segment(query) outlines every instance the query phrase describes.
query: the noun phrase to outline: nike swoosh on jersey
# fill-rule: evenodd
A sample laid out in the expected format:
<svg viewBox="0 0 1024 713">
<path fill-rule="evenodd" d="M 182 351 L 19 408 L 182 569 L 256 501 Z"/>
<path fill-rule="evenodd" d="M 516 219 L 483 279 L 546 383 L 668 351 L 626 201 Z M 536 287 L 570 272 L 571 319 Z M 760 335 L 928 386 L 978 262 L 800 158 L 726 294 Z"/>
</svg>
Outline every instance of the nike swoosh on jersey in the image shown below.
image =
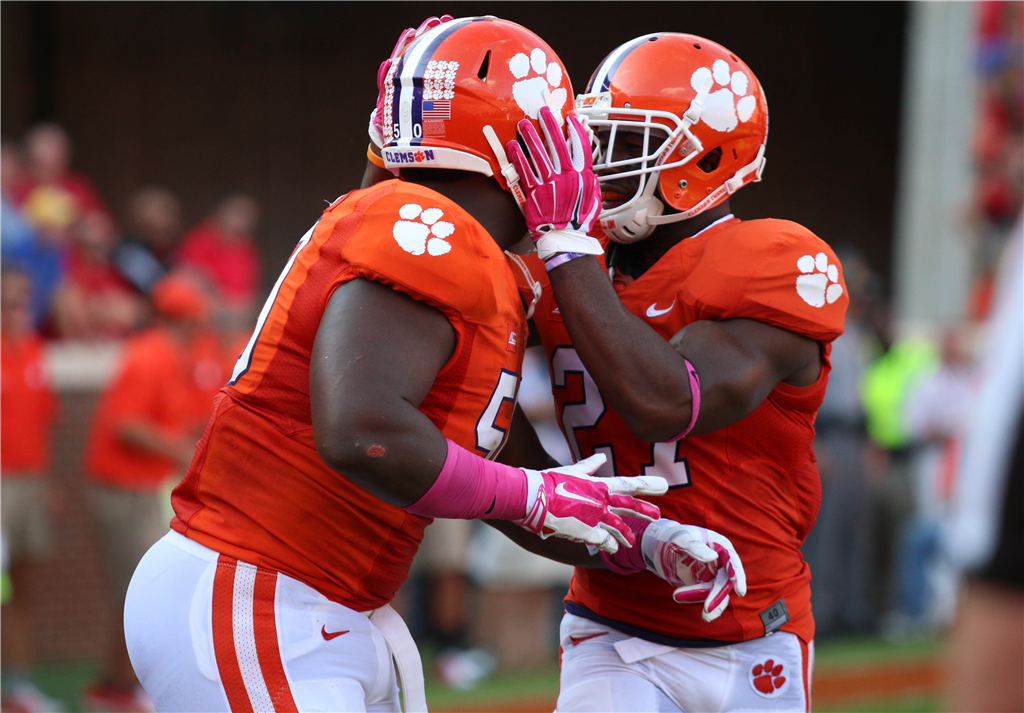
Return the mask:
<svg viewBox="0 0 1024 713">
<path fill-rule="evenodd" d="M 342 635 L 350 632 L 350 630 L 347 630 L 330 633 L 326 632 L 326 629 L 324 625 L 321 632 L 324 639 L 329 641 Z"/>
<path fill-rule="evenodd" d="M 609 632 L 601 632 L 593 634 L 580 637 L 569 636 L 573 646 L 577 645 L 582 642 L 590 639 L 602 636 Z"/>
<path fill-rule="evenodd" d="M 589 503 L 596 506 L 600 505 L 598 502 L 579 494 L 573 493 L 566 488 L 566 484 L 564 482 L 556 484 L 555 494 L 564 497 Z"/>
<path fill-rule="evenodd" d="M 669 312 L 673 309 L 675 305 L 675 301 L 673 301 L 669 308 L 663 309 L 657 309 L 656 307 L 657 303 L 653 303 L 648 307 L 646 311 L 646 315 L 648 318 L 652 318 L 660 316 L 665 314 Z"/>
</svg>

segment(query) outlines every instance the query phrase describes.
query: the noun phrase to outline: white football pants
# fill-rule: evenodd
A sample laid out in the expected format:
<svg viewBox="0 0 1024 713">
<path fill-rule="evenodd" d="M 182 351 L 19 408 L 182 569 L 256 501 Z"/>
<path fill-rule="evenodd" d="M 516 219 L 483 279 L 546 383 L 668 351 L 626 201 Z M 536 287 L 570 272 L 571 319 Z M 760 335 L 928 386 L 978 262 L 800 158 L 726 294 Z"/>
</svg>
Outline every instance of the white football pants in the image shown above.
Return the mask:
<svg viewBox="0 0 1024 713">
<path fill-rule="evenodd" d="M 805 646 L 796 635 L 786 632 L 776 632 L 766 637 L 715 648 L 673 648 L 633 637 L 598 623 L 566 613 L 560 628 L 561 672 L 557 713 L 699 713 L 733 711 L 780 711 L 805 713 L 810 711 L 810 684 L 813 666 L 813 642 Z"/>
<path fill-rule="evenodd" d="M 393 652 L 410 681 L 406 710 L 425 710 L 418 654 L 409 655 L 408 646 L 416 650 L 399 616 L 389 607 L 363 614 L 331 601 L 307 585 L 285 575 L 224 556 L 172 531 L 152 547 L 139 563 L 128 590 L 124 615 L 126 640 L 132 663 L 141 683 L 160 711 L 188 712 L 355 711 L 400 711 Z"/>
</svg>

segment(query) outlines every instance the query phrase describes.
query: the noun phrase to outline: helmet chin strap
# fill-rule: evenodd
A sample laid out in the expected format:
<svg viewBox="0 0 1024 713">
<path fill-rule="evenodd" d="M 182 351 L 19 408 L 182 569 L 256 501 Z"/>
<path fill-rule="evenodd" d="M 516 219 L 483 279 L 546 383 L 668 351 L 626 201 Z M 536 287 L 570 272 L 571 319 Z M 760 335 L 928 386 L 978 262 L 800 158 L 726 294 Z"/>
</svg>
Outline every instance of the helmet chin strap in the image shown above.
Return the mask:
<svg viewBox="0 0 1024 713">
<path fill-rule="evenodd" d="M 657 197 L 653 195 L 644 195 L 625 211 L 614 216 L 614 228 L 606 228 L 605 221 L 601 221 L 602 227 L 612 240 L 621 244 L 630 244 L 644 239 L 654 230 L 654 226 L 650 222 L 652 217 L 661 216 L 665 208 L 664 203 Z M 654 184 L 653 180 L 648 182 Z"/>
<path fill-rule="evenodd" d="M 766 162 L 763 144 L 753 161 L 739 169 L 734 175 L 715 190 L 691 208 L 683 211 L 664 214 L 665 205 L 653 192 L 658 182 L 648 179 L 640 199 L 626 210 L 613 216 L 615 228 L 606 228 L 605 221 L 601 221 L 602 227 L 613 241 L 623 244 L 629 244 L 643 239 L 649 236 L 656 226 L 678 222 L 694 217 L 711 207 L 725 197 L 734 193 L 747 183 L 749 175 L 754 174 L 753 182 L 759 181 Z"/>
<path fill-rule="evenodd" d="M 502 175 L 505 180 L 508 190 L 514 197 L 521 211 L 523 211 L 526 200 L 525 194 L 519 183 L 521 178 L 512 163 L 508 160 L 506 152 L 495 131 L 491 125 L 484 125 L 482 131 L 498 163 Z M 548 89 L 545 87 L 542 95 L 546 104 L 552 111 L 560 126 L 564 125 L 565 119 L 562 113 L 561 106 L 556 106 Z"/>
<path fill-rule="evenodd" d="M 667 215 L 650 216 L 646 222 L 651 226 L 676 222 L 694 217 L 711 207 L 727 196 L 733 194 L 745 185 L 749 176 L 754 173 L 753 182 L 760 181 L 766 161 L 764 157 L 765 147 L 763 143 L 753 161 L 739 169 L 733 176 L 695 205 L 689 209 Z"/>
<path fill-rule="evenodd" d="M 491 125 L 485 125 L 482 130 L 485 137 L 494 154 L 499 165 L 500 171 L 506 182 L 508 191 L 513 195 L 521 211 L 522 211 L 526 201 L 525 193 L 519 184 L 520 178 L 514 166 L 508 159 L 505 150 Z"/>
</svg>

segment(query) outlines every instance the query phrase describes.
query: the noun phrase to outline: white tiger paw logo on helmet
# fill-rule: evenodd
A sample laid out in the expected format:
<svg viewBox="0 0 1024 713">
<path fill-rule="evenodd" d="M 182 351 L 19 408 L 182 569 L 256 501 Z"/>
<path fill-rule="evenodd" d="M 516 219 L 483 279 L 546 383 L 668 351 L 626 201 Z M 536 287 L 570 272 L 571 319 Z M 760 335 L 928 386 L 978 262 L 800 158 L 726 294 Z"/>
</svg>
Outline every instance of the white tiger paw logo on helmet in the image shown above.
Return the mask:
<svg viewBox="0 0 1024 713">
<path fill-rule="evenodd" d="M 393 237 L 402 249 L 414 255 L 421 255 L 425 252 L 434 257 L 448 253 L 451 249 L 451 245 L 446 239 L 454 233 L 454 225 L 447 221 L 442 221 L 443 211 L 438 208 L 423 209 L 419 204 L 405 204 L 399 210 L 399 214 L 402 219 L 396 222 L 393 227 Z"/>
<path fill-rule="evenodd" d="M 708 94 L 700 120 L 716 131 L 723 132 L 733 131 L 739 123 L 748 121 L 756 108 L 757 101 L 755 95 L 747 93 L 750 88 L 750 80 L 746 73 L 739 70 L 731 73 L 728 63 L 721 59 L 715 61 L 710 69 L 706 67 L 699 68 L 692 74 L 690 82 L 693 89 L 698 92 L 708 76 L 713 78 L 712 90 Z M 715 90 L 716 85 L 724 88 Z"/>
<path fill-rule="evenodd" d="M 802 274 L 796 279 L 796 288 L 799 295 L 806 303 L 817 308 L 836 302 L 843 293 L 843 287 L 838 281 L 839 276 L 837 266 L 828 262 L 828 257 L 823 251 L 814 256 L 804 255 L 798 259 L 797 266 Z"/>
<path fill-rule="evenodd" d="M 518 81 L 513 84 L 513 98 L 526 115 L 534 119 L 538 118 L 540 108 L 545 107 L 544 89 L 550 90 L 552 108 L 563 107 L 567 97 L 567 90 L 561 86 L 563 75 L 562 69 L 556 61 L 548 62 L 545 52 L 539 48 L 534 48 L 529 56 L 521 52 L 513 56 L 509 62 L 509 70 Z M 561 119 L 561 111 L 555 111 L 556 116 Z M 532 69 L 534 76 L 527 78 Z"/>
</svg>

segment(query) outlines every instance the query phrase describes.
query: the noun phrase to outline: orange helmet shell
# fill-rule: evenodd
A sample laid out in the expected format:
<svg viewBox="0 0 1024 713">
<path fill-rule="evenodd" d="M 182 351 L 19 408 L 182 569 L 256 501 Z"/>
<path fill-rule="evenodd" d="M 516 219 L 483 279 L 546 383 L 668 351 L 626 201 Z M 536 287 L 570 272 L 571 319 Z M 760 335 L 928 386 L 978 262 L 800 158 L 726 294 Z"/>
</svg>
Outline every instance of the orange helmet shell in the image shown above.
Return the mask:
<svg viewBox="0 0 1024 713">
<path fill-rule="evenodd" d="M 579 114 L 588 117 L 591 128 L 614 125 L 619 130 L 645 131 L 650 143 L 645 155 L 631 162 L 617 160 L 612 144 L 595 167 L 605 181 L 628 172 L 647 176 L 641 187 L 656 176 L 662 200 L 669 206 L 689 218 L 717 204 L 741 186 L 759 179 L 763 164 L 763 152 L 768 130 L 768 112 L 764 92 L 755 75 L 738 57 L 719 44 L 697 36 L 678 33 L 657 33 L 634 39 L 613 51 L 594 72 L 585 94 L 577 99 Z M 654 133 L 665 137 L 663 141 L 655 141 Z"/>
<path fill-rule="evenodd" d="M 444 23 L 418 37 L 389 69 L 384 81 L 382 155 L 387 168 L 418 167 L 448 168 L 471 171 L 495 177 L 504 188 L 508 188 L 510 167 L 502 147 L 517 136 L 516 124 L 525 117 L 536 121 L 540 107 L 548 105 L 560 120 L 573 111 L 571 82 L 560 59 L 539 36 L 515 23 L 492 17 L 469 17 Z"/>
</svg>

